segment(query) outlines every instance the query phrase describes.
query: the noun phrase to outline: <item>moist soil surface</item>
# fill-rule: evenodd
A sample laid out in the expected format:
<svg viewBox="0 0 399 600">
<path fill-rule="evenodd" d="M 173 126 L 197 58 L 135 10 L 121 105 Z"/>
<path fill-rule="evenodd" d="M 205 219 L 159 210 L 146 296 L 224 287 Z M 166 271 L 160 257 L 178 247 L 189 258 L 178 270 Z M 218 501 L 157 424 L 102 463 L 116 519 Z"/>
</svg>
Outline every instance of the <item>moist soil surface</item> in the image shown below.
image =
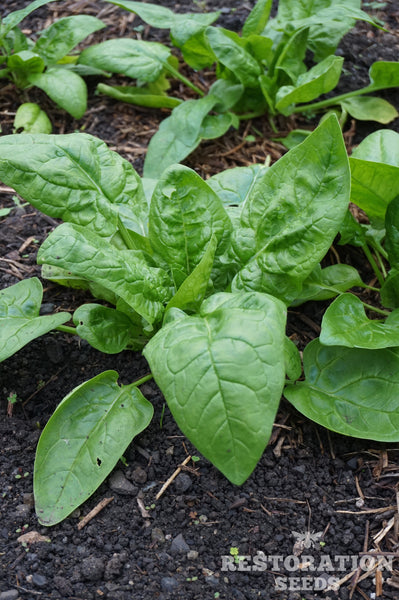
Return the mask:
<svg viewBox="0 0 399 600">
<path fill-rule="evenodd" d="M 49 529 L 40 525 L 34 513 L 32 480 L 36 445 L 42 428 L 64 396 L 82 382 L 110 368 L 120 373 L 120 383 L 131 383 L 150 372 L 145 360 L 139 353 L 102 354 L 76 338 L 59 332 L 40 337 L 0 365 L 0 599 L 146 600 L 176 598 L 188 600 L 253 600 L 257 599 L 312 600 L 318 598 L 399 598 L 398 527 L 398 501 L 399 447 L 335 435 L 305 419 L 283 400 L 269 445 L 251 477 L 240 488 L 229 483 L 180 433 L 155 383 L 149 381 L 140 388 L 156 409 L 151 426 L 134 440 L 111 475 L 82 507 L 61 523 Z M 149 139 L 167 113 L 135 107 L 94 95 L 96 81 L 90 83 L 88 112 L 78 123 L 55 106 L 39 89 L 20 92 L 5 83 L 0 91 L 0 117 L 3 134 L 11 133 L 15 110 L 22 101 L 36 101 L 48 112 L 56 134 L 80 130 L 98 136 L 134 164 L 139 173 Z M 184 162 L 205 177 L 230 167 L 277 159 L 285 150 L 276 139 L 296 127 L 310 128 L 316 124 L 299 117 L 278 120 L 278 133 L 272 132 L 266 118 L 246 122 L 219 140 L 205 143 Z M 345 58 L 345 74 L 337 91 L 344 92 L 368 84 L 368 67 L 376 60 L 398 60 L 399 5 L 392 0 L 363 7 L 385 23 L 386 33 L 361 22 L 344 39 L 337 51 Z M 0 289 L 41 273 L 35 262 L 37 249 L 57 222 L 27 205 L 15 207 L 0 223 Z M 112 5 L 79 0 L 43 6 L 22 23 L 25 33 L 35 33 L 59 17 L 80 13 L 100 16 L 109 27 L 87 42 L 125 35 L 167 42 L 167 32 L 139 27 L 141 20 Z M 223 9 L 218 24 L 238 32 L 254 2 L 231 1 L 175 2 L 159 2 L 180 12 Z M 289 312 L 288 334 L 301 347 L 318 334 L 323 305 L 311 303 Z M 58 287 L 46 281 L 42 313 L 70 310 L 91 299 L 83 293 Z M 348 150 L 381 124 L 348 122 L 344 132 Z M 342 260 L 359 268 L 366 283 L 372 279 L 359 252 L 338 247 L 326 260 L 334 261 L 338 250 Z M 106 499 L 111 500 L 85 527 L 77 528 L 83 516 Z M 363 553 L 376 551 L 383 562 L 380 570 L 372 570 Z M 188 457 L 192 456 L 159 499 L 155 498 L 162 485 Z M 0 186 L 1 208 L 14 206 L 13 192 Z M 47 537 L 48 541 L 24 542 L 17 538 L 31 531 Z M 399 108 L 398 91 L 392 90 L 380 94 Z M 5 13 L 28 5 L 26 1 L 9 2 Z M 198 85 L 208 86 L 207 73 L 196 75 Z M 172 92 L 186 98 L 187 92 L 178 86 Z M 398 119 L 387 127 L 399 131 Z M 249 134 L 254 137 L 253 143 L 243 140 Z M 16 393 L 17 403 L 8 402 Z"/>
</svg>

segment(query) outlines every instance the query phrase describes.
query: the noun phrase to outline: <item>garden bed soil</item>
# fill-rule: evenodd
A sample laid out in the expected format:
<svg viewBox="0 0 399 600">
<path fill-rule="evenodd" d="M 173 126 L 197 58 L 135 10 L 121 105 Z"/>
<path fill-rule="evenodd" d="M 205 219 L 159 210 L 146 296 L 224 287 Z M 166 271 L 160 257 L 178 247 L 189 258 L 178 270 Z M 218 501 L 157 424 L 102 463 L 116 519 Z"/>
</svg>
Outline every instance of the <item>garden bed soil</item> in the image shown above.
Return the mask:
<svg viewBox="0 0 399 600">
<path fill-rule="evenodd" d="M 103 371 L 112 368 L 120 374 L 120 383 L 130 383 L 149 372 L 143 356 L 128 351 L 110 357 L 91 348 L 87 343 L 59 332 L 40 337 L 0 365 L 0 599 L 145 600 L 174 598 L 188 600 L 252 600 L 259 599 L 310 600 L 322 598 L 362 599 L 399 598 L 399 570 L 398 501 L 399 447 L 335 435 L 306 420 L 283 400 L 271 440 L 254 473 L 242 487 L 232 486 L 180 433 L 155 383 L 148 382 L 140 388 L 156 411 L 151 426 L 134 440 L 110 477 L 82 507 L 61 523 L 49 529 L 39 525 L 33 509 L 32 479 L 35 449 L 41 430 L 62 398 L 77 385 Z M 21 93 L 9 85 L 0 89 L 0 116 L 3 134 L 12 132 L 13 114 L 22 100 L 38 101 L 49 114 L 56 134 L 80 130 L 99 136 L 131 162 L 140 173 L 147 143 L 166 113 L 125 105 L 94 94 L 95 82 L 91 84 L 88 113 L 78 123 L 54 106 L 39 89 Z M 266 118 L 245 123 L 222 139 L 203 144 L 185 162 L 205 177 L 230 167 L 277 159 L 285 151 L 276 139 L 296 126 L 309 127 L 314 124 L 299 117 L 278 121 L 279 134 L 272 133 Z M 29 206 L 19 206 L 0 222 L 0 289 L 41 273 L 35 262 L 37 249 L 57 223 Z M 397 60 L 399 8 L 394 1 L 382 3 L 380 10 L 372 12 L 385 22 L 388 32 L 376 30 L 361 22 L 343 41 L 338 51 L 345 57 L 346 74 L 339 86 L 341 92 L 368 84 L 367 68 L 376 60 Z M 36 11 L 22 25 L 34 32 L 61 16 L 81 13 L 94 14 L 106 21 L 109 29 L 96 34 L 95 40 L 128 34 L 141 21 L 111 5 L 79 0 L 51 4 Z M 239 31 L 254 2 L 193 2 L 164 1 L 159 3 L 182 12 L 222 8 L 221 25 Z M 289 313 L 288 333 L 301 346 L 317 335 L 323 306 L 311 303 Z M 45 281 L 44 312 L 72 311 L 89 297 Z M 369 123 L 348 123 L 345 133 L 348 149 L 382 125 Z M 366 282 L 373 276 L 365 271 L 360 254 L 338 246 L 327 260 L 336 261 L 336 251 L 361 270 Z M 376 551 L 386 562 L 381 571 L 367 571 L 362 552 Z M 109 502 L 84 528 L 78 528 L 81 518 L 107 498 Z M 185 466 L 159 499 L 155 499 L 162 485 L 185 460 Z M 166 32 L 144 28 L 144 39 L 167 41 Z M 29 531 L 48 537 L 48 541 L 24 542 L 17 539 Z M 13 206 L 12 192 L 1 186 L 0 207 Z M 269 560 L 254 571 L 252 558 L 262 551 Z M 393 90 L 380 94 L 399 108 L 398 92 Z M 339 580 L 338 591 L 326 591 L 330 577 Z M 25 1 L 8 2 L 7 11 L 27 6 Z M 255 142 L 243 141 L 248 134 L 255 136 Z M 399 132 L 398 120 L 388 126 Z M 17 403 L 8 402 L 16 393 Z M 234 555 L 250 557 L 241 561 Z"/>
</svg>

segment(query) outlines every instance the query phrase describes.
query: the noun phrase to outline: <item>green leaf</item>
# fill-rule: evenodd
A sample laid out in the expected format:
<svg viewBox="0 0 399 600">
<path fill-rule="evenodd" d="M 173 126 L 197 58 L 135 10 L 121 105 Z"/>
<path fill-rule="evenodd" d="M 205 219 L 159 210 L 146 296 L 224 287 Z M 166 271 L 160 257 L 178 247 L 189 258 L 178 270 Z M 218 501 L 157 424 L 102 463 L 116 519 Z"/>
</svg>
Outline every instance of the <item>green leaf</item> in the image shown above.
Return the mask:
<svg viewBox="0 0 399 600">
<path fill-rule="evenodd" d="M 370 134 L 353 150 L 352 157 L 363 160 L 386 164 L 399 167 L 399 133 L 386 129 L 381 129 Z"/>
<path fill-rule="evenodd" d="M 258 87 L 258 77 L 261 73 L 260 66 L 250 53 L 245 50 L 241 38 L 236 34 L 226 29 L 211 27 L 206 28 L 206 36 L 213 51 L 218 61 L 223 65 L 229 69 L 246 88 Z"/>
<path fill-rule="evenodd" d="M 286 137 L 282 138 L 273 138 L 278 141 L 289 150 L 293 148 L 301 143 L 312 133 L 308 130 L 299 129 L 295 129 L 290 132 Z"/>
<path fill-rule="evenodd" d="M 166 311 L 173 307 L 188 311 L 186 310 L 196 311 L 204 298 L 208 287 L 213 265 L 215 253 L 217 245 L 217 240 L 216 236 L 212 236 L 203 256 L 197 265 L 183 282 L 175 294 L 168 303 L 166 307 Z"/>
<path fill-rule="evenodd" d="M 178 426 L 203 455 L 209 459 L 229 480 L 238 485 L 244 482 L 255 467 L 269 438 L 280 399 L 285 374 L 284 355 L 284 334 L 286 313 L 284 305 L 270 295 L 251 294 L 216 294 L 202 304 L 200 315 L 189 317 L 179 311 L 174 319 L 172 314 L 175 309 L 169 310 L 170 319 L 150 341 L 144 351 L 156 381 L 161 389 Z"/>
<path fill-rule="evenodd" d="M 195 100 L 187 100 L 173 110 L 171 116 L 161 122 L 158 132 L 151 138 L 144 164 L 144 177 L 152 179 L 158 179 L 166 168 L 175 163 L 179 162 L 189 155 L 199 144 L 201 140 L 201 128 L 205 118 L 219 100 L 215 96 L 208 96 Z"/>
<path fill-rule="evenodd" d="M 78 64 L 84 64 L 115 73 L 119 73 L 144 82 L 155 82 L 161 74 L 171 54 L 170 50 L 165 46 L 159 43 L 138 40 L 126 38 L 108 40 L 85 49 L 81 54 L 78 60 Z"/>
<path fill-rule="evenodd" d="M 91 496 L 111 471 L 134 437 L 148 426 L 153 414 L 153 408 L 134 384 L 123 386 L 117 384 L 118 374 L 114 371 L 106 371 L 77 387 L 65 397 L 52 416 L 43 431 L 38 443 L 34 471 L 34 491 L 36 511 L 39 521 L 43 525 L 50 526 L 60 522 Z"/>
<path fill-rule="evenodd" d="M 399 168 L 391 165 L 372 161 L 363 160 L 350 156 L 351 182 L 351 201 L 366 212 L 367 216 L 372 219 L 377 219 L 384 220 L 387 207 L 391 201 L 395 198 L 398 192 L 399 176 Z"/>
<path fill-rule="evenodd" d="M 397 348 L 373 350 L 345 348 L 340 346 L 324 346 L 316 339 L 305 348 L 303 359 L 306 381 L 285 387 L 284 394 L 297 410 L 317 423 L 333 431 L 346 435 L 379 441 L 390 442 L 399 441 L 399 357 Z"/>
<path fill-rule="evenodd" d="M 301 376 L 302 372 L 302 366 L 300 353 L 297 347 L 293 341 L 289 337 L 285 336 L 284 345 L 284 351 L 285 369 L 287 377 L 292 381 L 296 380 Z"/>
<path fill-rule="evenodd" d="M 58 0 L 35 0 L 24 8 L 16 11 L 10 12 L 3 20 L 2 18 L 0 34 L 4 36 L 20 23 L 25 17 L 38 8 L 49 3 Z"/>
<path fill-rule="evenodd" d="M 84 80 L 77 74 L 67 69 L 59 67 L 52 67 L 47 69 L 45 73 L 38 74 L 29 76 L 29 82 L 44 91 L 55 103 L 74 117 L 79 120 L 84 114 L 87 107 L 87 89 Z"/>
<path fill-rule="evenodd" d="M 389 272 L 388 276 L 385 280 L 380 292 L 381 294 L 381 301 L 385 307 L 394 308 L 399 308 L 399 271 L 395 268 Z"/>
<path fill-rule="evenodd" d="M 388 254 L 390 266 L 394 268 L 399 268 L 399 195 L 391 201 L 387 208 L 385 219 L 385 227 L 386 231 L 385 242 L 385 248 Z"/>
<path fill-rule="evenodd" d="M 90 288 L 90 282 L 74 275 L 69 271 L 61 268 L 46 264 L 42 264 L 41 277 L 48 280 L 52 281 L 60 285 L 74 289 L 81 289 L 85 290 Z"/>
<path fill-rule="evenodd" d="M 23 103 L 17 110 L 14 120 L 14 130 L 18 130 L 21 129 L 23 133 L 30 133 L 35 134 L 37 133 L 50 134 L 52 130 L 52 125 L 47 115 L 40 107 L 40 106 L 34 103 Z"/>
<path fill-rule="evenodd" d="M 354 96 L 356 97 L 349 98 L 340 102 L 341 107 L 349 113 L 353 118 L 360 120 L 370 120 L 385 124 L 390 122 L 399 116 L 397 111 L 394 106 L 385 100 L 380 98 L 364 96 Z"/>
<path fill-rule="evenodd" d="M 334 346 L 344 346 L 352 348 L 359 348 L 374 349 L 399 346 L 399 311 L 395 311 L 384 321 L 367 319 L 362 301 L 352 294 L 343 294 L 331 304 L 325 313 L 322 322 L 322 328 L 320 336 L 320 342 L 325 345 Z"/>
<path fill-rule="evenodd" d="M 69 17 L 61 18 L 44 30 L 36 42 L 33 51 L 40 55 L 48 65 L 55 64 L 71 51 L 78 44 L 82 41 L 89 35 L 107 26 L 100 20 L 95 17 L 87 15 L 76 15 Z"/>
<path fill-rule="evenodd" d="M 70 319 L 70 313 L 62 312 L 53 315 L 39 316 L 43 292 L 41 283 L 37 277 L 21 281 L 10 287 L 0 290 L 0 362 L 9 357 L 36 338 L 49 332 Z"/>
<path fill-rule="evenodd" d="M 363 286 L 363 283 L 358 272 L 354 267 L 344 264 L 337 264 L 326 267 L 322 269 L 319 264 L 304 282 L 300 295 L 291 304 L 291 306 L 297 306 L 308 301 L 323 301 L 334 297 L 340 292 L 344 292 L 349 289 L 356 286 Z"/>
<path fill-rule="evenodd" d="M 106 307 L 96 304 L 89 304 L 84 304 L 75 311 L 73 317 L 77 333 L 80 337 L 88 341 L 91 346 L 102 352 L 110 354 L 116 354 L 127 348 L 141 349 L 145 343 L 145 339 L 141 334 L 143 333 L 134 325 L 126 314 L 115 309 Z"/>
<path fill-rule="evenodd" d="M 125 102 L 139 106 L 143 106 L 153 108 L 168 108 L 172 109 L 181 104 L 183 101 L 177 98 L 159 94 L 155 95 L 145 88 L 130 86 L 111 86 L 101 83 L 99 83 L 97 87 L 97 93 L 104 94 L 117 100 Z"/>
<path fill-rule="evenodd" d="M 39 264 L 46 263 L 69 270 L 75 275 L 99 284 L 123 299 L 151 324 L 161 319 L 163 314 L 163 304 L 170 300 L 169 277 L 162 269 L 149 266 L 140 251 L 131 250 L 119 251 L 112 245 L 85 227 L 71 224 L 62 224 L 56 228 L 44 242 L 39 250 L 37 260 Z"/>
<path fill-rule="evenodd" d="M 298 296 L 303 282 L 325 255 L 338 232 L 348 206 L 350 177 L 346 152 L 340 127 L 335 116 L 331 115 L 300 145 L 291 150 L 272 166 L 256 183 L 252 191 L 250 201 L 245 204 L 241 218 L 243 225 L 254 229 L 256 244 L 256 253 L 238 274 L 233 282 L 233 289 L 261 291 L 273 294 L 289 303 Z"/>
<path fill-rule="evenodd" d="M 244 24 L 242 31 L 242 36 L 247 37 L 252 34 L 261 34 L 269 18 L 272 6 L 272 0 L 257 0 L 256 4 L 248 16 Z"/>
<path fill-rule="evenodd" d="M 371 65 L 369 72 L 370 84 L 361 90 L 363 94 L 367 92 L 376 91 L 382 89 L 394 88 L 399 86 L 399 62 L 385 61 L 377 61 Z"/>
<path fill-rule="evenodd" d="M 321 62 L 316 65 L 305 73 L 299 76 L 294 86 L 284 86 L 279 89 L 276 98 L 276 110 L 286 115 L 290 114 L 290 107 L 296 104 L 309 102 L 323 94 L 328 92 L 335 88 L 339 80 L 342 68 L 343 58 L 336 56 L 329 56 Z"/>
<path fill-rule="evenodd" d="M 238 167 L 225 170 L 209 178 L 206 183 L 210 186 L 219 197 L 224 205 L 229 206 L 236 206 L 243 207 L 250 197 L 253 189 L 257 180 L 264 175 L 268 167 L 259 164 L 255 164 L 247 167 Z"/>
<path fill-rule="evenodd" d="M 223 252 L 229 240 L 231 229 L 231 224 L 226 212 L 219 198 L 207 184 L 192 170 L 179 164 L 169 168 L 164 174 L 158 183 L 153 194 L 150 208 L 149 227 L 149 236 L 151 244 L 157 254 L 163 258 L 170 267 L 175 285 L 178 288 L 199 263 L 213 235 L 218 239 L 218 253 Z"/>
<path fill-rule="evenodd" d="M 41 74 L 45 68 L 45 64 L 42 58 L 29 50 L 24 50 L 16 54 L 9 56 L 7 60 L 7 66 L 10 71 L 12 71 L 16 85 L 21 88 L 25 88 L 29 86 L 32 78 Z"/>
<path fill-rule="evenodd" d="M 230 113 L 225 113 L 217 115 L 207 115 L 204 119 L 201 127 L 200 134 L 201 139 L 215 139 L 220 137 L 224 135 L 230 128 L 235 122 L 236 118 L 234 114 Z"/>
<path fill-rule="evenodd" d="M 123 159 L 116 153 L 109 150 L 105 143 L 95 137 L 85 134 L 48 135 L 21 135 L 0 136 L 0 178 L 5 184 L 10 186 L 27 201 L 46 214 L 56 218 L 86 226 L 95 231 L 99 235 L 110 238 L 118 229 L 118 215 L 120 214 L 125 226 L 145 235 L 148 215 L 148 207 L 139 177 L 129 162 Z"/>
</svg>

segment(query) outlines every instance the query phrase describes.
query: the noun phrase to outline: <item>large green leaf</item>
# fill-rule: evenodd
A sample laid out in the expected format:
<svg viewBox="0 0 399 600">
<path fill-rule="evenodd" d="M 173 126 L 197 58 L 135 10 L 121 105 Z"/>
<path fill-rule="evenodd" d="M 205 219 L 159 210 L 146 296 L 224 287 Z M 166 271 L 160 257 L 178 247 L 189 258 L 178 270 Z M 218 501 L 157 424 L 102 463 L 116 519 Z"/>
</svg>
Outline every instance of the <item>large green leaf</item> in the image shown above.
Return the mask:
<svg viewBox="0 0 399 600">
<path fill-rule="evenodd" d="M 239 485 L 245 481 L 256 465 L 269 438 L 279 403 L 285 375 L 284 352 L 284 336 L 286 312 L 283 304 L 273 297 L 262 294 L 250 293 L 246 294 L 216 294 L 203 303 L 199 315 L 190 317 L 175 309 L 170 310 L 164 326 L 150 341 L 144 351 L 154 376 L 164 395 L 178 426 L 196 447 L 232 482 Z"/>
<path fill-rule="evenodd" d="M 170 49 L 160 43 L 137 40 L 129 38 L 121 38 L 109 40 L 85 49 L 81 54 L 78 60 L 78 64 L 84 64 L 115 73 L 119 73 L 144 82 L 155 82 L 161 74 L 171 55 Z"/>
<path fill-rule="evenodd" d="M 7 185 L 11 186 L 27 201 L 43 212 L 53 217 L 83 225 L 95 231 L 98 235 L 109 237 L 117 231 L 119 213 L 127 227 L 140 233 L 145 233 L 148 209 L 140 179 L 130 163 L 108 149 L 105 143 L 94 137 L 86 134 L 46 135 L 16 135 L 0 137 L 0 179 Z"/>
<path fill-rule="evenodd" d="M 41 246 L 37 259 L 39 264 L 45 263 L 66 269 L 76 275 L 101 285 L 123 299 L 150 323 L 161 320 L 163 312 L 163 304 L 167 302 L 171 295 L 169 288 L 169 278 L 166 272 L 159 268 L 149 266 L 140 251 L 131 250 L 119 251 L 112 245 L 86 228 L 81 226 L 70 224 L 62 224 L 54 230 Z"/>
<path fill-rule="evenodd" d="M 398 195 L 390 203 L 387 208 L 385 219 L 385 228 L 386 232 L 385 239 L 385 248 L 388 253 L 389 262 L 392 268 L 399 269 L 399 185 L 398 187 Z"/>
<path fill-rule="evenodd" d="M 245 50 L 243 40 L 236 34 L 226 29 L 211 27 L 206 28 L 206 36 L 213 51 L 218 61 L 230 70 L 245 87 L 253 88 L 258 86 L 258 77 L 261 73 L 260 66 L 250 53 Z"/>
<path fill-rule="evenodd" d="M 392 200 L 398 195 L 399 185 L 399 166 L 395 166 L 368 160 L 363 160 L 352 156 L 350 159 L 351 181 L 351 201 L 365 211 L 369 218 L 384 220 L 387 207 Z"/>
<path fill-rule="evenodd" d="M 367 136 L 352 152 L 352 157 L 356 158 L 360 160 L 376 162 L 399 167 L 399 134 L 395 131 L 387 129 L 380 129 Z"/>
<path fill-rule="evenodd" d="M 76 73 L 70 70 L 55 66 L 49 68 L 43 73 L 33 75 L 29 76 L 29 82 L 44 91 L 52 100 L 76 119 L 80 119 L 86 111 L 87 105 L 87 88 L 83 79 Z"/>
<path fill-rule="evenodd" d="M 68 321 L 71 317 L 69 313 L 61 312 L 53 315 L 39 316 L 43 292 L 41 283 L 36 277 L 22 281 L 8 288 L 0 290 L 0 362 L 11 356 L 31 341 Z"/>
<path fill-rule="evenodd" d="M 227 245 L 231 230 L 231 224 L 228 216 L 219 198 L 195 171 L 180 165 L 169 167 L 158 183 L 153 194 L 150 208 L 149 229 L 149 236 L 152 248 L 169 264 L 176 287 L 180 286 L 184 280 L 199 263 L 213 235 L 217 238 L 220 253 Z"/>
<path fill-rule="evenodd" d="M 399 310 L 392 312 L 385 321 L 367 319 L 362 301 L 352 294 L 343 294 L 334 301 L 325 312 L 322 322 L 322 327 L 320 337 L 320 342 L 325 345 L 334 346 L 344 346 L 352 348 L 358 348 L 375 349 L 399 346 Z"/>
<path fill-rule="evenodd" d="M 243 225 L 251 228 L 255 233 L 256 253 L 236 277 L 233 283 L 233 289 L 261 291 L 273 294 L 289 303 L 298 296 L 303 282 L 325 255 L 338 232 L 347 210 L 349 198 L 350 178 L 347 156 L 340 127 L 335 116 L 331 115 L 302 143 L 288 152 L 258 179 L 251 194 L 251 200 L 245 204 L 241 217 Z"/>
<path fill-rule="evenodd" d="M 299 76 L 294 86 L 284 86 L 279 89 L 276 98 L 276 110 L 285 114 L 290 114 L 290 106 L 300 103 L 304 103 L 309 102 L 323 94 L 328 92 L 335 88 L 339 80 L 342 68 L 343 58 L 336 56 L 329 56 L 321 62 L 316 65 L 305 73 Z"/>
<path fill-rule="evenodd" d="M 80 42 L 92 33 L 105 27 L 104 23 L 95 17 L 87 15 L 76 15 L 74 16 L 62 18 L 51 25 L 41 34 L 33 48 L 33 51 L 40 55 L 45 61 L 47 65 L 55 64 L 71 51 Z"/>
<path fill-rule="evenodd" d="M 385 124 L 390 122 L 399 116 L 397 111 L 393 105 L 381 98 L 366 96 L 355 96 L 340 102 L 341 107 L 349 114 L 357 120 L 370 120 Z"/>
<path fill-rule="evenodd" d="M 399 357 L 397 348 L 373 350 L 347 348 L 340 346 L 324 346 L 316 339 L 305 348 L 303 358 L 306 380 L 286 387 L 283 395 L 304 415 L 327 428 L 345 435 L 387 442 L 399 442 Z"/>
<path fill-rule="evenodd" d="M 76 508 L 89 498 L 111 471 L 134 437 L 149 425 L 153 414 L 153 408 L 134 384 L 123 386 L 117 384 L 118 374 L 114 371 L 106 371 L 77 387 L 65 397 L 52 416 L 43 431 L 38 443 L 34 471 L 34 491 L 36 511 L 40 524 L 48 526 L 54 525 L 64 519 Z"/>
</svg>

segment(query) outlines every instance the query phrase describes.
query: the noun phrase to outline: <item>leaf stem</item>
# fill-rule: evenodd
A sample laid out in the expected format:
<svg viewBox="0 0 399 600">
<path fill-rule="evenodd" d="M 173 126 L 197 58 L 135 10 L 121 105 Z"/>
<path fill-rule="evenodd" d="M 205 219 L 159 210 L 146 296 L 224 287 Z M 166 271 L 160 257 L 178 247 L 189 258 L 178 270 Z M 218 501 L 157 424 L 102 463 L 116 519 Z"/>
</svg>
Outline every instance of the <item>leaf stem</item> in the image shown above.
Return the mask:
<svg viewBox="0 0 399 600">
<path fill-rule="evenodd" d="M 143 377 L 132 384 L 130 385 L 135 385 L 133 386 L 138 387 L 143 384 L 152 379 L 153 379 L 153 376 L 151 372 L 150 374 Z"/>
<path fill-rule="evenodd" d="M 66 326 L 64 325 L 60 325 L 55 328 L 56 330 L 74 335 L 78 335 L 75 327 Z"/>
<path fill-rule="evenodd" d="M 390 312 L 378 308 L 374 306 L 369 304 L 362 301 L 363 304 L 365 308 L 372 311 L 385 316 L 389 316 L 390 314 Z"/>
<path fill-rule="evenodd" d="M 325 108 L 339 104 L 341 101 L 354 96 L 362 95 L 366 94 L 368 90 L 369 85 L 368 87 L 362 88 L 336 96 L 332 98 L 309 104 L 303 104 L 296 107 L 291 111 L 291 114 L 296 113 L 301 113 L 306 111 L 317 110 Z"/>
<path fill-rule="evenodd" d="M 132 241 L 128 231 L 125 226 L 120 217 L 119 215 L 118 218 L 118 229 L 120 234 L 128 249 L 135 249 L 135 247 Z"/>
<path fill-rule="evenodd" d="M 186 86 L 190 88 L 202 97 L 206 94 L 205 93 L 177 70 L 172 67 L 169 63 L 164 63 L 164 66 L 166 70 L 170 72 L 173 76 L 183 82 Z"/>
<path fill-rule="evenodd" d="M 367 244 L 366 243 L 362 245 L 362 248 L 375 274 L 381 286 L 383 286 L 384 282 L 384 278 Z"/>
</svg>

